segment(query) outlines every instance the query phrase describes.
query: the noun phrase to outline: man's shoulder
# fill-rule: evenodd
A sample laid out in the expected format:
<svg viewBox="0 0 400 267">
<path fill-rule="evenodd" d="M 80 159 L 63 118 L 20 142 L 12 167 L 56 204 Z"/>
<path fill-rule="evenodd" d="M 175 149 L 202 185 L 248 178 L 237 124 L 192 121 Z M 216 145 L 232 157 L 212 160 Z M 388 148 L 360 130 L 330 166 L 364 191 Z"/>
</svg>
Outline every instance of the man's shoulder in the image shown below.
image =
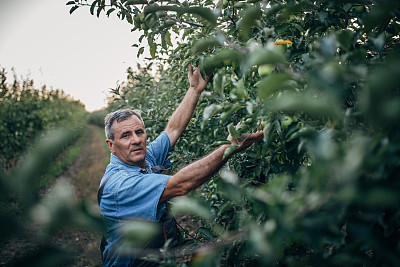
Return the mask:
<svg viewBox="0 0 400 267">
<path fill-rule="evenodd" d="M 121 184 L 122 183 L 126 180 L 132 180 L 132 178 L 143 175 L 139 172 L 140 171 L 135 169 L 117 168 L 113 168 L 105 174 L 102 180 L 102 184 L 108 176 L 109 177 L 110 177 L 105 188 L 105 189 L 113 191 L 116 189 L 118 189 Z"/>
<path fill-rule="evenodd" d="M 148 144 L 148 148 L 152 146 L 157 146 L 168 147 L 169 149 L 170 145 L 170 140 L 168 136 L 165 132 L 162 132 L 158 137 Z"/>
<path fill-rule="evenodd" d="M 162 165 L 166 158 L 170 150 L 170 140 L 168 136 L 164 131 L 160 136 L 159 136 L 152 142 L 147 146 L 147 154 L 146 156 L 149 161 L 154 165 Z"/>
</svg>

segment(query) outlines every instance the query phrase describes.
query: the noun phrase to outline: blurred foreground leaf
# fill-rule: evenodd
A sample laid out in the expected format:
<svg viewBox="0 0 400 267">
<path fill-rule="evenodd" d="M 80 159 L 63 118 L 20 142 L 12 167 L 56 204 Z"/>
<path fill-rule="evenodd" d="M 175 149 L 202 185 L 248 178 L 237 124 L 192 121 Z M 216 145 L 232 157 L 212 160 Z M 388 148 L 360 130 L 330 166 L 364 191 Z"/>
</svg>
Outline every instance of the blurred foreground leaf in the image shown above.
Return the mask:
<svg viewBox="0 0 400 267">
<path fill-rule="evenodd" d="M 199 217 L 207 220 L 211 218 L 211 215 L 208 209 L 201 205 L 200 204 L 200 203 L 193 199 L 188 197 L 179 197 L 173 199 L 171 208 L 173 214 L 176 215 L 183 215 L 181 214 L 197 216 Z"/>
</svg>

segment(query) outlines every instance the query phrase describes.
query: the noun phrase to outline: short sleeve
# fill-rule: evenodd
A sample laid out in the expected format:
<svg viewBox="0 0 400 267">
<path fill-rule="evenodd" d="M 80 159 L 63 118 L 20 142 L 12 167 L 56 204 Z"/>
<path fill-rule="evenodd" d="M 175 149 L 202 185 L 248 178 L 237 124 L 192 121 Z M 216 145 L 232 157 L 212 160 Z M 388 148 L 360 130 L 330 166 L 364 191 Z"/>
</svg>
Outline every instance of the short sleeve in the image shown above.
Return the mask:
<svg viewBox="0 0 400 267">
<path fill-rule="evenodd" d="M 157 216 L 157 207 L 159 203 L 159 200 L 163 192 L 167 182 L 170 176 L 159 174 L 152 174 L 142 174 L 124 179 L 120 185 L 117 198 L 118 204 L 118 216 L 122 219 L 133 218 L 131 217 L 146 219 L 154 221 L 158 221 L 160 216 Z"/>
<path fill-rule="evenodd" d="M 168 155 L 171 145 L 170 140 L 168 136 L 164 131 L 161 135 L 148 145 L 147 150 L 148 155 L 153 158 L 154 161 L 156 165 L 164 165 L 164 163 Z"/>
</svg>

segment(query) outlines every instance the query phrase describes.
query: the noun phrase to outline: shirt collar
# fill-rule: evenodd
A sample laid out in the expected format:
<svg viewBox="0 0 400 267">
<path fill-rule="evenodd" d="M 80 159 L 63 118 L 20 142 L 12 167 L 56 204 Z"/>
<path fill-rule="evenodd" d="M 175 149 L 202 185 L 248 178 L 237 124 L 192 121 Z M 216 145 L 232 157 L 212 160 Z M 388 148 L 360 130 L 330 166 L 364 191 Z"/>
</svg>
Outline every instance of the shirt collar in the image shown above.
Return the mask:
<svg viewBox="0 0 400 267">
<path fill-rule="evenodd" d="M 142 173 L 152 173 L 151 166 L 150 162 L 146 159 L 146 168 L 144 169 L 140 168 L 140 167 L 127 164 L 120 160 L 118 157 L 111 153 L 111 158 L 110 163 L 113 164 L 120 165 L 124 167 L 125 168 L 132 169 L 130 170 L 135 170 Z"/>
</svg>

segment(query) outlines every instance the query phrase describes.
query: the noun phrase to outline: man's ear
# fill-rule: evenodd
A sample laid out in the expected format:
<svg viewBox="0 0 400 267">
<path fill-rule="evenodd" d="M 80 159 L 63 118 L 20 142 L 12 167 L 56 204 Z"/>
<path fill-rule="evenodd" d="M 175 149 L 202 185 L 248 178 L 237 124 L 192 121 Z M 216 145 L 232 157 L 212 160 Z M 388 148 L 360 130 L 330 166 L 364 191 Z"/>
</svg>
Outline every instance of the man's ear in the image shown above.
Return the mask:
<svg viewBox="0 0 400 267">
<path fill-rule="evenodd" d="M 114 153 L 113 142 L 114 141 L 110 139 L 106 139 L 106 142 L 109 149 L 112 153 Z"/>
</svg>

